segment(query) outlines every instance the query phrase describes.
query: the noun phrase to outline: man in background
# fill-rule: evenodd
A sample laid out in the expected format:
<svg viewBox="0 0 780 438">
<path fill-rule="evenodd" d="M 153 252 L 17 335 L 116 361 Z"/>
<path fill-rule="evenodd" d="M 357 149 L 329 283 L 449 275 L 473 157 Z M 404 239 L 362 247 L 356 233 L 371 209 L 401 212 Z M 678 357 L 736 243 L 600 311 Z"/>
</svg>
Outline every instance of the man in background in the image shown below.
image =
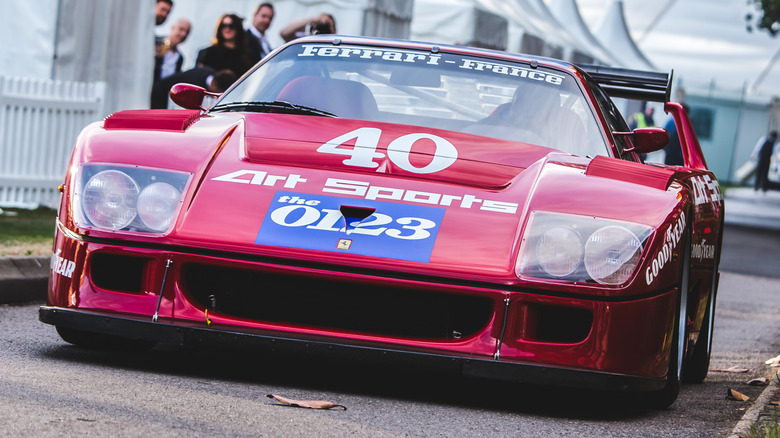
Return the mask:
<svg viewBox="0 0 780 438">
<path fill-rule="evenodd" d="M 643 111 L 635 113 L 630 116 L 627 121 L 631 130 L 635 129 L 655 126 L 654 117 L 654 107 L 647 102 L 643 102 Z"/>
<path fill-rule="evenodd" d="M 153 89 L 160 80 L 181 72 L 184 59 L 178 48 L 179 44 L 183 43 L 189 35 L 191 28 L 191 24 L 188 19 L 181 18 L 172 25 L 169 35 L 158 44 L 155 49 L 155 62 L 153 84 Z"/>
<path fill-rule="evenodd" d="M 274 17 L 274 10 L 272 4 L 268 3 L 261 3 L 257 7 L 253 16 L 252 25 L 246 30 L 247 42 L 247 49 L 249 61 L 253 65 L 259 61 L 264 57 L 272 50 L 268 42 L 266 33 Z"/>
<path fill-rule="evenodd" d="M 762 138 L 757 145 L 753 153 L 757 157 L 756 178 L 755 176 L 754 190 L 766 192 L 770 187 L 771 184 L 768 177 L 771 162 L 771 158 L 774 152 L 774 147 L 778 140 L 778 132 L 775 130 L 771 130 L 769 134 Z"/>
<path fill-rule="evenodd" d="M 156 21 L 156 26 L 163 24 L 167 19 L 173 6 L 173 0 L 157 0 L 156 5 L 155 11 Z"/>
<path fill-rule="evenodd" d="M 192 69 L 177 73 L 161 80 L 154 86 L 152 93 L 152 109 L 164 109 L 168 108 L 168 99 L 171 88 L 176 84 L 181 83 L 186 83 L 202 87 L 208 91 L 215 93 L 222 93 L 228 88 L 237 80 L 237 76 L 231 70 L 223 70 L 215 71 L 213 68 L 205 66 L 197 66 Z"/>
<path fill-rule="evenodd" d="M 664 129 L 669 133 L 669 141 L 666 147 L 663 149 L 665 153 L 664 163 L 668 165 L 673 165 L 684 166 L 684 158 L 679 135 L 674 117 L 669 117 L 665 124 Z M 690 109 L 687 104 L 682 103 L 682 106 L 686 113 L 690 115 Z"/>
<path fill-rule="evenodd" d="M 155 81 L 169 76 L 175 73 L 180 73 L 183 62 L 183 56 L 178 49 L 179 44 L 183 43 L 187 38 L 191 29 L 191 24 L 189 20 L 181 18 L 172 25 L 170 33 L 156 49 L 155 58 Z"/>
</svg>

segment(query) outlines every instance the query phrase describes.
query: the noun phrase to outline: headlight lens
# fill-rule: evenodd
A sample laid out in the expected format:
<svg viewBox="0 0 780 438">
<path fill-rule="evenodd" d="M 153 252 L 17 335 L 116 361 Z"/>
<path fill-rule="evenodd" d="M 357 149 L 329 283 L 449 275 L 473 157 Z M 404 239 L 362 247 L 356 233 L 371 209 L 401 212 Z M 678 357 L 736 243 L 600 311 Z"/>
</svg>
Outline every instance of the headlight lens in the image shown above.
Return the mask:
<svg viewBox="0 0 780 438">
<path fill-rule="evenodd" d="M 124 173 L 116 170 L 104 170 L 91 177 L 85 185 L 83 193 L 83 209 L 87 219 L 97 226 L 114 230 L 123 228 L 130 224 L 136 215 L 136 201 L 139 191 L 138 187 L 134 180 Z"/>
<path fill-rule="evenodd" d="M 73 202 L 74 220 L 79 227 L 88 228 L 97 228 L 118 231 L 149 233 L 164 233 L 170 228 L 182 202 L 183 195 L 191 179 L 192 173 L 142 167 L 95 163 L 85 163 L 80 166 L 73 194 Z"/>
<path fill-rule="evenodd" d="M 564 277 L 570 275 L 575 271 L 582 261 L 583 253 L 583 246 L 579 234 L 571 228 L 565 227 L 555 227 L 549 229 L 542 234 L 536 248 L 539 264 L 543 271 L 553 277 Z"/>
<path fill-rule="evenodd" d="M 156 182 L 144 188 L 138 197 L 137 208 L 138 206 L 138 213 L 143 223 L 153 230 L 161 232 L 166 230 L 170 225 L 181 198 L 181 192 L 168 183 L 160 182 Z"/>
<path fill-rule="evenodd" d="M 607 226 L 599 229 L 589 237 L 585 245 L 584 265 L 588 274 L 597 282 L 603 284 L 621 284 L 627 280 L 636 267 L 641 256 L 642 245 L 637 237 L 629 230 L 621 226 Z"/>
<path fill-rule="evenodd" d="M 653 229 L 646 225 L 592 217 L 536 211 L 532 213 L 521 247 L 515 273 L 520 277 L 542 278 L 616 285 L 624 283 L 629 280 L 641 258 L 643 246 Z"/>
</svg>

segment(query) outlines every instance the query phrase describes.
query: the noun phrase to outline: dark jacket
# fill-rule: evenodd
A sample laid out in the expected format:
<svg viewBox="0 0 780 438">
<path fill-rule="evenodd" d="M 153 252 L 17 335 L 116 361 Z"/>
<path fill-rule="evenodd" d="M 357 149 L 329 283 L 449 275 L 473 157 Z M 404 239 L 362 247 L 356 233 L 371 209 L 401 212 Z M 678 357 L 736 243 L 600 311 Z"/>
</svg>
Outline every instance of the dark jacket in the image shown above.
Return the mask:
<svg viewBox="0 0 780 438">
<path fill-rule="evenodd" d="M 167 108 L 168 100 L 168 96 L 171 88 L 178 83 L 186 83 L 196 85 L 208 89 L 207 82 L 208 77 L 214 74 L 215 70 L 210 67 L 205 67 L 199 66 L 192 69 L 169 76 L 160 80 L 154 85 L 152 93 L 152 109 L 163 109 Z"/>
</svg>

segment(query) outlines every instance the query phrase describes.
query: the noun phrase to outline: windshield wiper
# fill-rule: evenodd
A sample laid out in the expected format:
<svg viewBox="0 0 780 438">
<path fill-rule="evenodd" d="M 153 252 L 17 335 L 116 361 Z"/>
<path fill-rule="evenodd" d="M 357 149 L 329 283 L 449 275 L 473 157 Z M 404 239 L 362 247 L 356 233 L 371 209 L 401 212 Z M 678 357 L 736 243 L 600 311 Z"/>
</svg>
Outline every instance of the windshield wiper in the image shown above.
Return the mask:
<svg viewBox="0 0 780 438">
<path fill-rule="evenodd" d="M 271 112 L 287 114 L 306 115 L 312 115 L 330 117 L 337 117 L 335 114 L 315 108 L 297 105 L 284 101 L 263 102 L 248 101 L 244 102 L 235 102 L 217 105 L 210 110 L 210 112 L 223 111 L 233 112 L 234 111 L 261 112 Z"/>
</svg>

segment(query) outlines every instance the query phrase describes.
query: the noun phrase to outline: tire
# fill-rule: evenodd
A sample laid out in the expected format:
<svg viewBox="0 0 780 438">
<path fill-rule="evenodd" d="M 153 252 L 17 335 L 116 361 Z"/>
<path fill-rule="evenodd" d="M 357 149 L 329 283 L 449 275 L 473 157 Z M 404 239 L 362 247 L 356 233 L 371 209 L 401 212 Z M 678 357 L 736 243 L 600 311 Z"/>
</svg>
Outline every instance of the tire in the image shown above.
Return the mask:
<svg viewBox="0 0 780 438">
<path fill-rule="evenodd" d="M 647 401 L 650 406 L 657 409 L 664 409 L 672 405 L 679 395 L 683 370 L 683 363 L 687 334 L 687 307 L 690 273 L 690 257 L 691 253 L 690 242 L 690 232 L 686 232 L 683 242 L 683 262 L 679 290 L 673 337 L 673 343 L 670 349 L 669 364 L 666 381 L 664 388 L 649 395 Z"/>
<path fill-rule="evenodd" d="M 89 349 L 104 350 L 144 351 L 148 350 L 154 347 L 156 343 L 152 341 L 137 340 L 100 333 L 89 332 L 62 326 L 55 326 L 60 337 L 65 341 L 76 346 Z"/>
<path fill-rule="evenodd" d="M 716 296 L 719 275 L 717 265 L 713 277 L 713 285 L 707 303 L 707 307 L 698 339 L 693 352 L 690 357 L 686 360 L 683 372 L 683 381 L 687 383 L 700 383 L 707 377 L 712 347 L 712 338 L 714 323 Z"/>
</svg>

